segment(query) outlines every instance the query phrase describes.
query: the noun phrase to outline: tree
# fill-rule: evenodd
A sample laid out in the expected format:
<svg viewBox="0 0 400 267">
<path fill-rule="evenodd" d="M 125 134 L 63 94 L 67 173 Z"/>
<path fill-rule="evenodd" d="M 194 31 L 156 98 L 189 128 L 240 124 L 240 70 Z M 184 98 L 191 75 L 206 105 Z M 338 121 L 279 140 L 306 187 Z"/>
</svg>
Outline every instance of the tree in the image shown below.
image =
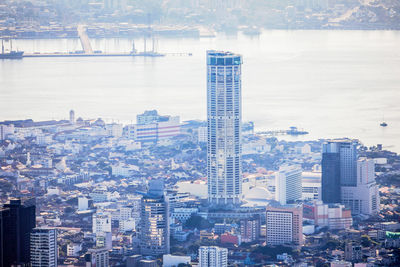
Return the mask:
<svg viewBox="0 0 400 267">
<path fill-rule="evenodd" d="M 68 214 L 73 212 L 75 210 L 71 207 L 67 207 L 64 209 L 64 213 Z"/>
<path fill-rule="evenodd" d="M 366 235 L 362 235 L 361 238 L 361 245 L 364 247 L 370 247 L 371 245 L 375 245 L 378 244 L 369 237 L 371 236 Z"/>
<path fill-rule="evenodd" d="M 200 216 L 196 215 L 192 215 L 187 221 L 186 220 L 185 227 L 192 229 L 196 228 L 199 229 L 205 229 L 210 228 L 214 225 L 207 220 Z"/>
</svg>

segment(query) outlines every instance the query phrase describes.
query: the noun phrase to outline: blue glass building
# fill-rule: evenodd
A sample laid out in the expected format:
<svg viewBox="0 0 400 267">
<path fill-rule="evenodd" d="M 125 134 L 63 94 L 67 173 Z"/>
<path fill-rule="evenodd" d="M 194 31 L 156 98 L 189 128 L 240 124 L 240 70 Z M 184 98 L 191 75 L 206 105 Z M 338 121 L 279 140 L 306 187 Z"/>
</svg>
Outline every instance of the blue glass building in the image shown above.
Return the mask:
<svg viewBox="0 0 400 267">
<path fill-rule="evenodd" d="M 208 191 L 208 200 L 211 205 L 226 206 L 232 206 L 240 204 L 242 192 L 241 148 L 241 69 L 242 59 L 241 55 L 234 54 L 230 52 L 214 51 L 207 51 L 207 112 L 208 134 L 207 159 Z"/>
<path fill-rule="evenodd" d="M 332 140 L 323 144 L 322 151 L 322 160 L 321 164 L 322 170 L 322 199 L 324 203 L 341 203 L 341 186 L 357 186 L 357 143 L 352 140 L 344 139 L 342 140 Z"/>
</svg>

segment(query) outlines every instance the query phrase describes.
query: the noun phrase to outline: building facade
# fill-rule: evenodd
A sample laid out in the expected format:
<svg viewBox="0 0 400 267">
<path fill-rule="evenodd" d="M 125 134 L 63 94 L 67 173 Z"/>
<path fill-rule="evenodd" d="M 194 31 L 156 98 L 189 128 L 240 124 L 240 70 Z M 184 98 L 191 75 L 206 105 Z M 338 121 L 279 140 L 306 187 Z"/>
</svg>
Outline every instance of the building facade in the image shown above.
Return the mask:
<svg viewBox="0 0 400 267">
<path fill-rule="evenodd" d="M 277 207 L 273 207 L 269 206 L 266 210 L 266 241 L 267 245 L 276 245 L 291 244 L 299 246 L 303 245 L 303 226 L 302 228 L 303 209 L 302 205 L 287 205 L 285 206 Z"/>
<path fill-rule="evenodd" d="M 169 212 L 168 203 L 165 199 L 163 192 L 163 184 L 160 189 L 158 184 L 154 182 L 154 189 L 151 184 L 150 187 L 149 192 L 143 196 L 141 204 L 141 217 L 140 240 L 140 246 L 141 254 L 147 256 L 156 256 L 170 253 L 170 241 L 169 218 Z"/>
<path fill-rule="evenodd" d="M 58 253 L 57 240 L 57 230 L 55 229 L 40 228 L 36 228 L 32 230 L 30 237 L 31 238 L 30 243 L 31 263 L 31 267 L 57 267 L 57 257 Z"/>
<path fill-rule="evenodd" d="M 104 248 L 95 248 L 93 249 L 88 249 L 88 253 L 85 255 L 86 267 L 108 267 L 110 266 L 109 261 L 109 253 L 108 249 Z"/>
<path fill-rule="evenodd" d="M 338 230 L 348 229 L 352 226 L 353 222 L 351 214 L 351 211 L 341 204 L 326 204 L 321 201 L 315 201 L 310 205 L 305 204 L 303 209 L 304 213 L 304 218 L 313 219 L 316 226 L 323 227 L 328 227 L 329 229 Z"/>
<path fill-rule="evenodd" d="M 228 52 L 208 51 L 207 54 L 207 127 L 208 131 L 207 154 L 208 196 L 210 205 L 229 206 L 240 204 L 242 198 L 241 141 L 241 122 L 242 118 L 241 111 L 241 72 L 242 56 Z"/>
<path fill-rule="evenodd" d="M 321 172 L 302 172 L 302 199 L 305 200 L 321 200 Z"/>
<path fill-rule="evenodd" d="M 322 160 L 321 164 L 322 170 L 322 199 L 324 203 L 341 203 L 341 186 L 356 186 L 357 182 L 357 152 L 356 143 L 352 140 L 344 139 L 342 140 L 332 140 L 323 144 L 322 151 Z"/>
<path fill-rule="evenodd" d="M 260 216 L 257 215 L 252 218 L 247 219 L 243 220 L 240 221 L 240 229 L 241 241 L 244 242 L 254 242 L 259 240 L 261 231 L 261 221 Z"/>
<path fill-rule="evenodd" d="M 341 202 L 347 207 L 351 209 L 353 215 L 363 214 L 366 215 L 373 215 L 378 213 L 380 209 L 380 200 L 378 187 L 375 181 L 375 164 L 373 159 L 360 158 L 357 162 L 357 186 L 341 186 Z"/>
<path fill-rule="evenodd" d="M 111 232 L 111 226 L 112 218 L 111 214 L 104 212 L 95 212 L 97 213 L 93 214 L 92 223 L 92 232 L 96 234 L 102 232 Z"/>
<path fill-rule="evenodd" d="M 23 201 L 19 199 L 11 199 L 9 203 L 4 205 L 0 212 L 0 266 L 10 266 L 12 265 L 29 266 L 30 262 L 30 233 L 36 225 L 35 206 L 35 199 L 30 199 Z"/>
<path fill-rule="evenodd" d="M 124 127 L 123 131 L 123 135 L 138 142 L 143 143 L 157 143 L 160 141 L 167 140 L 181 134 L 181 125 L 179 116 L 165 116 L 159 115 L 156 110 L 149 110 L 151 111 L 146 111 L 142 114 L 137 115 L 137 124 L 130 124 Z"/>
<path fill-rule="evenodd" d="M 302 199 L 302 170 L 300 166 L 296 165 L 284 165 L 279 168 L 279 172 L 276 173 L 275 181 L 276 185 L 275 195 L 277 200 L 281 205 L 285 205 L 288 203 L 292 203 L 298 200 Z"/>
<path fill-rule="evenodd" d="M 226 248 L 222 248 L 214 246 L 201 246 L 199 249 L 199 267 L 227 267 L 228 265 L 228 249 Z"/>
</svg>

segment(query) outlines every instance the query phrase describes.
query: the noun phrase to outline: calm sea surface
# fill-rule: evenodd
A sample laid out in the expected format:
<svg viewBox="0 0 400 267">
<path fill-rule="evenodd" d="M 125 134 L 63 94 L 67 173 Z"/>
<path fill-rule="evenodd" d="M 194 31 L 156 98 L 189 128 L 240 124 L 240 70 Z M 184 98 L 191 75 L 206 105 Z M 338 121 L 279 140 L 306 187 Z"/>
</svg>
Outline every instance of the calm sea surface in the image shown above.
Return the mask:
<svg viewBox="0 0 400 267">
<path fill-rule="evenodd" d="M 157 109 L 163 114 L 179 115 L 184 119 L 206 119 L 206 77 L 205 52 L 209 49 L 229 50 L 243 54 L 243 120 L 254 120 L 257 130 L 285 129 L 292 125 L 311 132 L 305 139 L 346 137 L 358 138 L 367 145 L 381 143 L 388 149 L 400 152 L 400 32 L 390 31 L 266 31 L 258 37 L 234 36 L 219 36 L 215 38 L 188 39 L 166 38 L 159 39 L 156 46 L 161 53 L 193 53 L 193 56 L 168 56 L 159 58 L 121 57 L 63 58 L 25 58 L 21 60 L 0 60 L 0 120 L 31 118 L 35 120 L 42 120 L 67 118 L 70 109 L 74 109 L 78 117 L 89 118 L 101 117 L 109 121 L 113 120 L 128 123 L 135 120 L 135 115 L 147 109 Z M 12 46 L 26 52 L 64 52 L 82 49 L 79 40 L 71 39 L 53 40 L 15 40 Z M 131 50 L 133 39 L 92 39 L 93 49 L 108 52 L 126 52 Z M 137 39 L 135 43 L 137 50 L 143 50 L 143 40 Z M 385 129 L 378 125 L 384 118 L 388 125 Z"/>
</svg>

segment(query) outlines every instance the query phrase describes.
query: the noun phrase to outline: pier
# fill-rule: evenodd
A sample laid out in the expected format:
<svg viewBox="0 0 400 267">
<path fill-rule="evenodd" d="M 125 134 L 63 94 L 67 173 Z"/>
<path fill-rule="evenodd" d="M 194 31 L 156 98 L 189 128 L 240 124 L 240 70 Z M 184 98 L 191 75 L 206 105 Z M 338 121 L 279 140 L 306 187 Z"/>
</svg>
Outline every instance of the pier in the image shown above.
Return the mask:
<svg viewBox="0 0 400 267">
<path fill-rule="evenodd" d="M 302 130 L 298 130 L 297 127 L 293 127 L 293 126 L 288 130 L 280 130 L 262 131 L 256 133 L 256 134 L 268 136 L 286 135 L 290 135 L 294 136 L 301 135 L 305 135 L 310 134 L 306 131 Z"/>
<path fill-rule="evenodd" d="M 154 52 L 154 42 L 153 45 L 153 50 L 149 52 L 146 51 L 142 52 L 137 52 L 134 48 L 132 52 L 111 52 L 94 51 L 91 45 L 90 40 L 87 34 L 85 25 L 81 24 L 77 26 L 77 30 L 81 44 L 83 50 L 68 52 L 41 53 L 37 52 L 31 53 L 25 53 L 21 52 L 19 59 L 26 57 L 29 58 L 57 57 L 160 57 L 169 55 L 170 56 L 192 56 L 192 53 L 182 53 L 178 52 L 174 53 L 160 53 Z"/>
<path fill-rule="evenodd" d="M 87 54 L 92 54 L 93 52 L 93 50 L 91 46 L 89 38 L 86 32 L 86 29 L 84 25 L 78 25 L 77 28 L 78 35 L 80 39 L 82 47 L 86 55 Z"/>
<path fill-rule="evenodd" d="M 130 53 L 83 53 L 71 52 L 69 53 L 24 53 L 22 57 L 32 58 L 47 57 L 152 57 L 150 56 L 146 56 L 139 53 L 134 53 L 136 54 Z M 192 56 L 192 53 L 166 53 L 162 55 L 169 56 Z"/>
</svg>

